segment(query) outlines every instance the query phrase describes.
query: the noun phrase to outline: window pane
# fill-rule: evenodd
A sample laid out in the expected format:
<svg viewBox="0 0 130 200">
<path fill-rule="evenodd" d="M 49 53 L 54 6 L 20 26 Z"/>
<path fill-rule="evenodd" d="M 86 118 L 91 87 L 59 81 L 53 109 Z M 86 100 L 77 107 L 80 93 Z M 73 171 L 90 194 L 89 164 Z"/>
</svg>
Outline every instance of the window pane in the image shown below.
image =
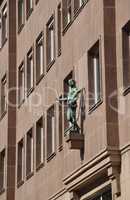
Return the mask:
<svg viewBox="0 0 130 200">
<path fill-rule="evenodd" d="M 44 132 L 43 121 L 43 117 L 41 117 L 36 124 L 36 167 L 39 167 L 40 164 L 43 163 L 44 159 Z"/>
<path fill-rule="evenodd" d="M 128 89 L 126 88 L 130 87 L 130 21 L 123 27 L 122 32 L 122 43 L 123 59 L 123 81 L 124 89 Z"/>
<path fill-rule="evenodd" d="M 32 129 L 30 129 L 27 134 L 27 138 L 26 149 L 26 173 L 27 177 L 32 171 L 33 173 L 33 169 L 34 157 L 34 152 L 33 137 L 33 133 Z"/>
<path fill-rule="evenodd" d="M 17 183 L 20 183 L 24 178 L 24 152 L 23 139 L 18 143 L 18 153 L 17 168 Z"/>
<path fill-rule="evenodd" d="M 6 75 L 5 75 L 2 80 L 1 83 L 1 114 L 3 114 L 7 109 L 7 104 L 6 100 L 7 96 L 7 86 Z"/>
<path fill-rule="evenodd" d="M 5 150 L 3 150 L 0 154 L 0 190 L 4 189 L 5 187 L 6 173 L 6 169 L 5 156 Z"/>
<path fill-rule="evenodd" d="M 4 43 L 7 38 L 7 6 L 6 4 L 2 11 L 2 43 Z"/>
<path fill-rule="evenodd" d="M 90 109 L 96 104 L 100 101 L 101 97 L 101 74 L 100 70 L 101 70 L 99 54 L 99 42 L 98 42 L 89 50 L 88 55 L 88 78 L 89 94 L 89 105 Z"/>
<path fill-rule="evenodd" d="M 47 114 L 47 157 L 49 158 L 55 151 L 55 119 L 54 108 L 54 104 L 52 107 L 48 109 Z"/>
<path fill-rule="evenodd" d="M 55 40 L 54 25 L 54 19 L 52 16 L 51 19 L 50 19 L 48 24 L 47 25 L 47 61 L 48 65 L 54 60 L 55 56 Z"/>
<path fill-rule="evenodd" d="M 38 79 L 42 76 L 40 75 L 43 75 L 44 71 L 44 62 L 43 55 L 44 57 L 43 44 L 43 34 L 40 34 L 40 35 L 37 40 L 36 43 L 36 78 L 38 82 L 40 80 Z"/>
</svg>

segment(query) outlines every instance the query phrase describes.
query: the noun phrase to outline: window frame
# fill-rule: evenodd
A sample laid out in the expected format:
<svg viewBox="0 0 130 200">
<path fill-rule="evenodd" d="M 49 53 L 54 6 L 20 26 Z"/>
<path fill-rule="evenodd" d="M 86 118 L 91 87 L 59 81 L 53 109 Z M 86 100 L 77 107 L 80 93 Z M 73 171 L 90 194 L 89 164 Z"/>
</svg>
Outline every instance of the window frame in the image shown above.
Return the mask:
<svg viewBox="0 0 130 200">
<path fill-rule="evenodd" d="M 36 84 L 38 84 L 44 76 L 45 74 L 45 65 L 44 50 L 44 37 L 43 30 L 39 35 L 36 40 L 36 52 L 35 56 L 36 60 Z M 41 71 L 41 65 L 40 67 L 41 64 L 39 60 L 39 64 L 39 69 L 38 68 L 37 70 L 38 66 L 37 59 L 41 59 L 40 55 L 38 58 L 38 53 L 40 53 L 40 49 L 38 52 L 38 48 L 40 48 L 42 46 L 43 49 L 41 50 L 43 51 L 42 54 L 42 71 L 43 71 L 40 75 L 40 73 L 39 74 L 37 73 L 38 71 L 39 70 L 39 73 Z"/>
<path fill-rule="evenodd" d="M 130 91 L 130 79 L 128 77 L 128 70 L 130 71 L 130 20 L 123 26 L 122 31 L 122 58 L 123 74 L 123 94 L 124 96 L 128 94 Z M 126 68 L 128 69 L 127 72 L 126 71 L 125 67 Z M 127 84 L 126 81 L 126 75 L 127 77 Z M 128 40 L 127 43 L 127 44 L 126 44 L 126 40 Z M 126 49 L 126 45 L 127 45 L 127 50 Z M 126 58 L 126 54 L 127 56 L 127 58 Z M 126 64 L 126 59 L 127 61 L 127 62 Z M 127 54 L 125 53 L 127 52 Z"/>
<path fill-rule="evenodd" d="M 7 179 L 6 181 L 7 178 L 6 173 L 7 168 L 6 170 L 6 161 L 7 163 L 6 158 L 6 149 L 4 148 L 0 153 L 0 171 L 2 168 L 2 173 L 1 174 L 2 178 L 1 182 L 2 180 L 0 187 L 1 187 L 0 189 L 0 193 L 1 195 L 4 191 L 5 193 L 6 183 Z"/>
<path fill-rule="evenodd" d="M 102 40 L 98 39 L 91 48 L 90 47 L 87 53 L 88 63 L 88 93 L 89 103 L 89 107 L 88 114 L 92 114 L 90 113 L 93 112 L 103 101 L 102 83 L 102 67 L 101 50 L 101 41 Z M 98 64 L 99 70 L 98 74 L 100 77 L 100 79 L 98 83 L 100 85 L 99 89 L 100 91 L 96 94 L 100 96 L 97 101 L 92 104 L 91 102 L 90 104 L 91 99 L 90 95 L 91 93 L 90 84 L 90 80 L 92 83 L 92 75 L 94 76 L 93 78 L 95 77 L 95 72 L 92 68 L 94 68 L 94 64 L 92 62 L 95 56 L 95 54 L 97 59 L 97 48 L 98 50 L 98 58 L 99 66 Z M 92 71 L 93 70 L 93 75 L 91 72 L 90 74 L 90 67 Z M 94 81 L 93 79 L 93 84 L 94 84 L 95 79 Z M 95 90 L 94 86 L 93 89 L 94 90 Z M 91 77 L 90 76 L 91 73 Z M 96 53 L 95 52 L 96 50 Z M 96 75 L 97 77 L 97 74 Z M 95 102 L 95 99 L 94 100 Z"/>
<path fill-rule="evenodd" d="M 46 25 L 46 58 L 47 68 L 46 71 L 47 69 L 47 73 L 53 64 L 54 64 L 56 55 L 55 44 L 55 15 L 53 14 L 48 21 Z M 51 50 L 50 51 L 49 53 L 49 32 L 52 25 L 53 27 L 53 57 L 51 60 Z M 51 48 L 50 46 L 50 50 Z M 51 45 L 51 42 L 50 43 Z"/>
<path fill-rule="evenodd" d="M 17 9 L 17 14 L 18 18 L 17 23 L 18 27 L 17 25 L 18 29 L 18 33 L 20 33 L 24 26 L 25 22 L 25 1 L 24 0 L 18 0 Z M 19 3 L 22 1 L 23 3 L 23 11 L 22 16 L 21 19 L 22 17 L 21 23 L 19 23 L 20 19 L 19 21 Z"/>
<path fill-rule="evenodd" d="M 57 10 L 57 49 L 58 53 L 57 51 L 58 58 L 61 54 L 62 48 L 62 8 L 61 1 L 58 5 Z"/>
<path fill-rule="evenodd" d="M 18 69 L 18 90 L 19 88 L 18 97 L 18 106 L 20 107 L 23 103 L 25 100 L 25 65 L 24 61 L 22 61 Z M 22 86 L 23 88 L 21 90 L 23 90 L 23 97 L 21 100 L 20 96 L 22 96 L 20 94 L 20 79 L 22 84 L 22 79 L 20 78 L 20 74 L 23 79 L 23 75 L 24 77 L 24 85 Z"/>
<path fill-rule="evenodd" d="M 42 116 L 37 120 L 36 124 L 36 171 L 37 171 L 43 167 L 45 162 L 45 120 L 44 116 Z M 38 132 L 37 132 L 39 127 L 40 127 L 40 130 L 42 125 L 42 132 L 40 132 L 40 157 L 40 161 L 38 160 L 39 158 L 38 159 L 37 154 L 39 157 L 38 145 L 37 147 L 38 143 L 38 139 L 39 140 L 37 136 L 37 133 L 38 133 L 39 134 Z"/>
<path fill-rule="evenodd" d="M 34 1 L 32 0 L 26 0 L 26 20 L 28 20 L 32 13 L 34 8 Z M 32 1 L 32 7 L 29 7 L 29 1 Z"/>
<path fill-rule="evenodd" d="M 26 180 L 27 180 L 33 176 L 34 174 L 34 128 L 32 128 L 34 127 L 30 128 L 26 134 L 26 175 Z M 28 161 L 29 154 L 28 156 L 29 152 L 30 151 L 30 164 L 29 162 L 30 166 L 29 165 L 30 169 L 28 169 L 28 165 L 29 159 Z M 28 148 L 28 142 L 30 142 L 30 150 Z M 32 140 L 30 141 L 28 141 L 28 139 Z M 33 155 L 31 154 L 33 151 Z M 31 170 L 29 171 L 27 171 L 27 170 Z M 29 136 L 30 138 L 28 138 Z"/>
<path fill-rule="evenodd" d="M 17 187 L 20 187 L 24 182 L 25 168 L 25 142 L 23 137 L 18 143 L 17 146 Z M 22 165 L 21 166 L 21 170 L 20 168 L 21 172 L 21 178 L 19 178 L 19 153 L 22 154 L 20 156 L 22 157 L 21 160 L 20 159 Z M 22 152 L 19 152 L 19 149 L 20 151 L 22 149 Z M 22 148 L 20 149 L 18 148 Z"/>
<path fill-rule="evenodd" d="M 56 154 L 56 109 L 55 104 L 51 105 L 47 110 L 47 162 L 49 162 Z M 50 130 L 49 131 L 50 127 L 50 119 L 53 126 L 54 124 L 54 127 L 53 132 L 51 129 L 51 141 L 52 139 L 51 144 L 52 142 L 51 146 L 51 150 L 49 149 L 50 147 L 50 137 L 49 139 L 50 135 L 48 133 Z M 55 121 L 52 121 L 52 117 L 53 119 Z"/>
<path fill-rule="evenodd" d="M 5 74 L 1 80 L 1 110 L 0 108 L 1 112 L 1 118 L 5 117 L 4 116 L 7 112 L 7 75 Z"/>
<path fill-rule="evenodd" d="M 31 47 L 27 54 L 27 62 L 26 77 L 27 91 L 27 97 L 31 94 L 34 89 L 34 51 L 33 47 Z M 33 65 L 33 69 L 30 65 L 30 63 L 32 59 Z M 30 70 L 30 74 L 29 72 L 28 69 L 29 71 L 28 66 L 29 66 L 31 70 L 31 67 L 33 71 Z M 28 83 L 28 75 L 30 78 L 30 83 Z M 30 84 L 30 88 L 29 89 L 28 84 Z M 32 86 L 31 84 L 32 82 Z"/>
<path fill-rule="evenodd" d="M 8 11 L 7 2 L 4 2 L 2 6 L 1 7 L 0 13 L 1 17 L 1 49 L 2 49 L 6 42 L 8 37 Z M 5 32 L 3 30 L 3 25 L 4 21 L 5 22 L 4 26 L 5 24 L 5 30 L 4 28 Z M 5 21 L 3 20 L 6 19 Z"/>
</svg>

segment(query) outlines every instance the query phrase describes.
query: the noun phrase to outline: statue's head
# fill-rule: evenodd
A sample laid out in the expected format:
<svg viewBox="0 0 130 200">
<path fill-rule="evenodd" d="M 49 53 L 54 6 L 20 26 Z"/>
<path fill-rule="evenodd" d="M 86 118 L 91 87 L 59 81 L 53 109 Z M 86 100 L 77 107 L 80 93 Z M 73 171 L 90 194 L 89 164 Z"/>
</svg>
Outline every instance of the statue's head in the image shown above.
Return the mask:
<svg viewBox="0 0 130 200">
<path fill-rule="evenodd" d="M 75 80 L 71 79 L 68 81 L 68 85 L 71 87 L 75 87 L 76 85 L 76 84 Z"/>
</svg>

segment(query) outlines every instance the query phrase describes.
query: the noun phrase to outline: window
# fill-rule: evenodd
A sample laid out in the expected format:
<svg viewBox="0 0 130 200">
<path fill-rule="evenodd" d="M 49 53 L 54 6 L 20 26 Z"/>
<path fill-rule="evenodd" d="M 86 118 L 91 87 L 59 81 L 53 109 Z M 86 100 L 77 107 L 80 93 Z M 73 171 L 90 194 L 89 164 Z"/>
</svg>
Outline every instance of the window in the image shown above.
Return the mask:
<svg viewBox="0 0 130 200">
<path fill-rule="evenodd" d="M 27 57 L 27 93 L 31 93 L 29 92 L 33 89 L 34 85 L 34 69 L 33 54 L 33 50 L 32 49 L 28 52 Z"/>
<path fill-rule="evenodd" d="M 57 13 L 58 11 L 57 15 L 58 25 L 58 29 L 57 32 L 58 30 L 57 36 L 58 34 L 58 56 L 62 55 L 61 54 L 61 26 L 62 28 L 61 19 L 62 15 L 61 6 L 61 2 L 58 6 L 58 8 Z"/>
<path fill-rule="evenodd" d="M 99 40 L 88 52 L 88 80 L 89 96 L 89 109 L 91 110 L 96 105 L 100 102 L 101 98 L 101 65 L 99 55 Z"/>
<path fill-rule="evenodd" d="M 7 4 L 6 4 L 3 9 L 2 12 L 2 46 L 4 44 L 7 39 L 7 29 L 8 31 L 7 26 Z"/>
<path fill-rule="evenodd" d="M 44 132 L 43 121 L 43 117 L 42 117 L 37 121 L 36 126 L 36 168 L 38 169 L 40 166 L 44 161 Z"/>
<path fill-rule="evenodd" d="M 22 183 L 24 179 L 24 140 L 22 139 L 18 144 L 18 152 L 17 156 L 18 154 L 17 163 L 17 183 L 18 185 Z"/>
<path fill-rule="evenodd" d="M 63 116 L 62 118 L 63 110 L 63 103 L 61 102 L 59 102 L 59 117 L 58 115 L 59 119 L 59 149 L 61 149 L 63 144 Z M 62 96 L 59 97 L 62 98 Z"/>
<path fill-rule="evenodd" d="M 19 80 L 18 79 L 19 91 L 19 105 L 24 101 L 25 95 L 25 73 L 24 68 L 24 64 L 23 61 L 19 68 L 19 70 L 18 74 L 19 72 L 18 76 Z"/>
<path fill-rule="evenodd" d="M 24 23 L 24 0 L 18 0 L 18 29 L 20 30 L 22 26 Z"/>
<path fill-rule="evenodd" d="M 6 182 L 5 184 L 6 176 L 6 170 L 5 155 L 5 149 L 1 152 L 0 153 L 0 192 L 2 192 L 5 188 L 5 186 Z"/>
<path fill-rule="evenodd" d="M 50 107 L 47 112 L 47 156 L 48 160 L 53 154 L 54 156 L 55 150 L 55 127 L 56 129 L 55 124 L 56 124 L 55 121 L 55 109 L 54 105 Z"/>
<path fill-rule="evenodd" d="M 64 97 L 67 97 L 67 95 L 69 91 L 68 81 L 73 78 L 73 72 L 71 71 L 64 80 L 64 84 L 63 82 L 64 86 Z M 65 101 L 64 104 L 64 132 L 69 126 L 69 124 L 67 118 L 67 101 Z"/>
<path fill-rule="evenodd" d="M 33 0 L 26 0 L 26 9 L 27 19 L 29 17 L 33 10 Z"/>
<path fill-rule="evenodd" d="M 103 192 L 95 197 L 90 199 L 91 200 L 112 200 L 112 194 L 110 189 L 108 190 L 104 192 Z"/>
<path fill-rule="evenodd" d="M 126 94 L 130 91 L 129 88 L 130 90 L 130 21 L 123 27 L 122 32 L 122 44 L 123 60 L 123 78 L 124 94 Z"/>
<path fill-rule="evenodd" d="M 2 24 L 1 13 L 0 16 L 0 49 L 2 46 Z"/>
<path fill-rule="evenodd" d="M 2 115 L 6 112 L 7 108 L 7 84 L 6 75 L 2 78 L 1 85 L 1 115 Z"/>
<path fill-rule="evenodd" d="M 50 66 L 51 66 L 55 58 L 55 40 L 54 25 L 54 17 L 52 16 L 47 24 L 47 66 L 48 64 L 47 70 L 49 70 Z"/>
<path fill-rule="evenodd" d="M 72 16 L 72 0 L 63 0 L 62 4 L 63 6 L 63 28 L 64 28 L 71 22 Z"/>
<path fill-rule="evenodd" d="M 26 148 L 26 174 L 27 178 L 31 176 L 33 172 L 34 166 L 34 148 L 33 133 L 33 128 L 32 128 L 28 131 L 27 135 Z"/>
<path fill-rule="evenodd" d="M 37 83 L 41 77 L 44 73 L 44 58 L 43 43 L 43 33 L 41 33 L 36 41 L 36 77 Z"/>
</svg>

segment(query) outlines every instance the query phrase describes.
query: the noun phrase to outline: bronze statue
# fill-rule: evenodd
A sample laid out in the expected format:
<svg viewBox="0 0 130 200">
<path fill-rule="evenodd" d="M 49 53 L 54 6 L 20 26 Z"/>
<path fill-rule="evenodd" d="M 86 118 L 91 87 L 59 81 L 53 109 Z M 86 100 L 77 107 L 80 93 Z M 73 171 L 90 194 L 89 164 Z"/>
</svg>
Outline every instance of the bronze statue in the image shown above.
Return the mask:
<svg viewBox="0 0 130 200">
<path fill-rule="evenodd" d="M 79 94 L 82 90 L 78 90 L 77 86 L 76 88 L 76 84 L 75 80 L 71 79 L 68 82 L 69 87 L 69 91 L 67 95 L 68 96 L 64 98 L 60 98 L 57 100 L 62 101 L 67 101 L 67 119 L 69 122 L 69 127 L 66 131 L 65 129 L 65 133 L 70 130 L 70 131 L 74 131 L 79 132 L 80 129 L 77 123 L 76 114 L 77 106 L 77 102 Z"/>
</svg>

